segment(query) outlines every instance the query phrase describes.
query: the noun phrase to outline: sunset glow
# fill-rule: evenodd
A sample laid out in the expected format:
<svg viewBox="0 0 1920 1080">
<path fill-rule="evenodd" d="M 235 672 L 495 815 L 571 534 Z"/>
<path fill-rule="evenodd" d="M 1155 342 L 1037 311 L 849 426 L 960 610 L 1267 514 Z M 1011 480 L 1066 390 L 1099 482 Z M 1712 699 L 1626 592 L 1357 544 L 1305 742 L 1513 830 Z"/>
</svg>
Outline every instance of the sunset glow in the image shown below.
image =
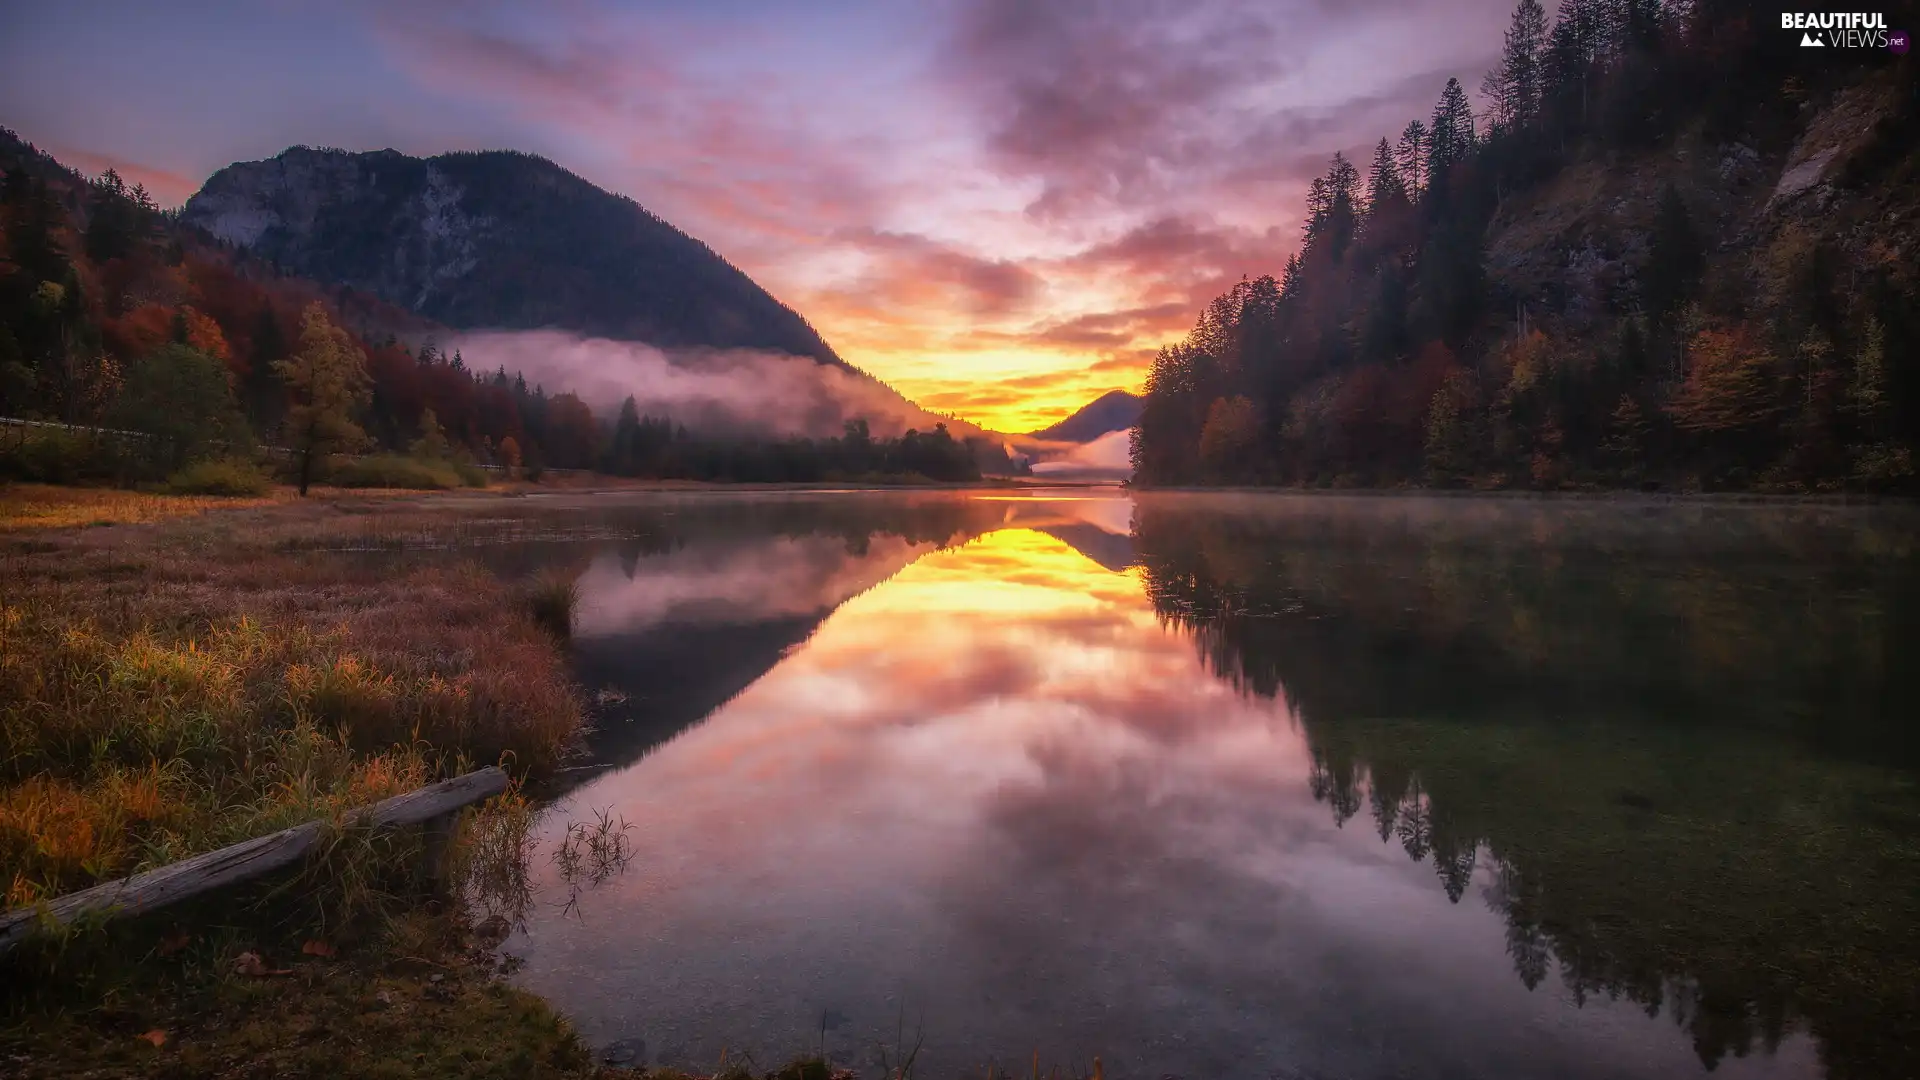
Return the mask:
<svg viewBox="0 0 1920 1080">
<path fill-rule="evenodd" d="M 264 5 L 47 4 L 11 15 L 0 58 L 8 126 L 84 169 L 114 167 L 175 205 L 215 169 L 301 144 L 430 153 L 506 147 L 540 154 L 654 211 L 712 246 L 812 322 L 841 355 L 927 407 L 1010 432 L 1045 426 L 1110 388 L 1138 389 L 1151 353 L 1189 328 L 1207 299 L 1241 276 L 1275 272 L 1295 245 L 1305 183 L 1336 149 L 1354 153 L 1424 112 L 1450 74 L 1477 84 L 1511 5 L 1504 0 L 1404 0 L 1344 9 L 1309 1 L 1033 5 L 1022 0 L 943 0 L 934 4 L 581 2 L 540 10 L 503 5 L 337 5 L 294 0 Z"/>
</svg>

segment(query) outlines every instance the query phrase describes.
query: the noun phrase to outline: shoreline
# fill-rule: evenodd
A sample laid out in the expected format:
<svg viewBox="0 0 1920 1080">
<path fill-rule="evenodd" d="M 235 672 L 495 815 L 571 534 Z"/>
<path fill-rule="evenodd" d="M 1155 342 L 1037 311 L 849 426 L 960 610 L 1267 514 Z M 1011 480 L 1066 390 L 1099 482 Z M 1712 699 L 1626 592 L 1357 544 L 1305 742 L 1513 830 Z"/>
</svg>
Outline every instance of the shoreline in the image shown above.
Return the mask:
<svg viewBox="0 0 1920 1080">
<path fill-rule="evenodd" d="M 1140 487 L 1128 485 L 1121 489 L 1137 495 L 1268 495 L 1372 499 L 1399 498 L 1478 499 L 1516 501 L 1614 502 L 1626 504 L 1711 504 L 1771 506 L 1871 506 L 1920 507 L 1920 496 L 1823 493 L 1693 492 L 1649 492 L 1626 489 L 1583 491 L 1541 491 L 1522 489 L 1473 490 L 1448 488 L 1317 488 L 1245 486 L 1210 486 Z"/>
</svg>

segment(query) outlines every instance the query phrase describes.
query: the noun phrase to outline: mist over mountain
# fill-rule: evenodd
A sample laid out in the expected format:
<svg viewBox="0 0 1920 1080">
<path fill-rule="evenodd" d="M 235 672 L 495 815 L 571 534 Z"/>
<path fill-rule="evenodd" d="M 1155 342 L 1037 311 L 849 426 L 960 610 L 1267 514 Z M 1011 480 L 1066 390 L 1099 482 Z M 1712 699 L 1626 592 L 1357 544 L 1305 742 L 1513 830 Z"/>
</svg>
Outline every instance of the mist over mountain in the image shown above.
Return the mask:
<svg viewBox="0 0 1920 1080">
<path fill-rule="evenodd" d="M 806 321 L 709 248 L 627 198 L 608 193 L 543 158 L 516 152 L 449 153 L 421 160 L 392 150 L 359 153 L 295 146 L 268 160 L 236 163 L 216 172 L 182 209 L 182 220 L 303 277 L 363 290 L 457 330 L 555 329 L 672 348 L 754 349 L 808 357 L 826 365 L 844 363 Z"/>
</svg>

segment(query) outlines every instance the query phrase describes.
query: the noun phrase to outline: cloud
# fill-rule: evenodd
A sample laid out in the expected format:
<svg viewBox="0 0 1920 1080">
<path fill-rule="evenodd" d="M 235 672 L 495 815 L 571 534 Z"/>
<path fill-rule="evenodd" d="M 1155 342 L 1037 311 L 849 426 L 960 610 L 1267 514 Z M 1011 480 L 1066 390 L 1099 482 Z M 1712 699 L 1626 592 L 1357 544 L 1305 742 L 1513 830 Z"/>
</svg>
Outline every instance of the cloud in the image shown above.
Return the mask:
<svg viewBox="0 0 1920 1080">
<path fill-rule="evenodd" d="M 1120 0 L 1110 3 L 1029 3 L 1024 0 L 978 0 L 963 14 L 954 60 L 965 80 L 973 83 L 991 118 L 989 146 L 1006 166 L 1042 178 L 1045 188 L 1028 210 L 1043 218 L 1069 214 L 1090 197 L 1135 201 L 1161 192 L 1170 175 L 1217 158 L 1222 149 L 1221 113 L 1233 108 L 1237 92 L 1287 62 L 1274 6 L 1219 0 Z"/>
<path fill-rule="evenodd" d="M 833 239 L 869 257 L 872 265 L 848 288 L 853 294 L 904 306 L 942 301 L 973 316 L 1001 316 L 1027 308 L 1041 294 L 1045 282 L 1033 270 L 1015 261 L 976 256 L 923 236 L 860 227 L 839 230 Z"/>
</svg>

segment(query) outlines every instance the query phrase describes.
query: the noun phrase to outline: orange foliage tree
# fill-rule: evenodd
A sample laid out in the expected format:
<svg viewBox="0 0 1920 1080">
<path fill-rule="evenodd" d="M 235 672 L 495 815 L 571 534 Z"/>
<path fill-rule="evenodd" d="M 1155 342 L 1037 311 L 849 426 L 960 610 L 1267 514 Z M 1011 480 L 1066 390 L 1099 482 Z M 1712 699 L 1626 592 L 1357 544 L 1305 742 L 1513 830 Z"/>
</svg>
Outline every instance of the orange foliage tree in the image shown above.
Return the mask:
<svg viewBox="0 0 1920 1080">
<path fill-rule="evenodd" d="M 1753 340 L 1744 328 L 1737 326 L 1725 329 L 1709 328 L 1696 332 L 1688 343 L 1686 379 L 1665 407 L 1677 428 L 1698 434 L 1713 435 L 1750 429 L 1770 419 L 1777 410 L 1777 362 L 1771 351 Z"/>
</svg>

